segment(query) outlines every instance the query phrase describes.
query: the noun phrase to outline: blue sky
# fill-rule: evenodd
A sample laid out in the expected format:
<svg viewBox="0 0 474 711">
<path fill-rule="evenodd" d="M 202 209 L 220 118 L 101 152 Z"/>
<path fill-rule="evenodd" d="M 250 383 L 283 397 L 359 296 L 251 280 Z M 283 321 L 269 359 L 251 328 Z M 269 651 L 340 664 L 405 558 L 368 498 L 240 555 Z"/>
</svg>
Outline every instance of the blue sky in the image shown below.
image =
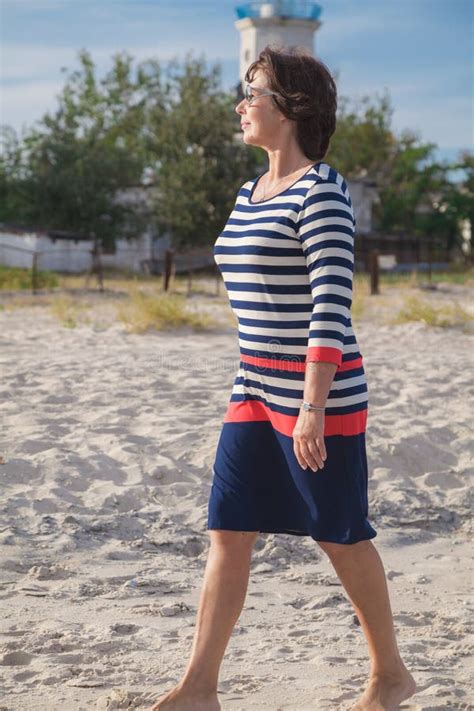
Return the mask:
<svg viewBox="0 0 474 711">
<path fill-rule="evenodd" d="M 138 61 L 153 57 L 164 62 L 176 57 L 181 61 L 190 50 L 194 57 L 203 56 L 209 65 L 219 62 L 222 66 L 222 87 L 229 88 L 238 81 L 240 36 L 235 26 L 237 2 L 226 0 L 1 0 L 2 51 L 1 62 L 2 101 L 0 121 L 20 129 L 31 124 L 56 106 L 56 96 L 64 82 L 63 66 L 70 71 L 78 67 L 77 53 L 82 47 L 90 51 L 100 77 L 110 69 L 112 53 L 125 49 Z M 393 108 L 392 127 L 398 136 L 405 128 L 417 132 L 423 141 L 436 143 L 439 147 L 438 158 L 455 158 L 460 149 L 473 149 L 473 25 L 474 3 L 470 0 L 322 0 L 321 28 L 315 33 L 314 53 L 338 74 L 338 90 L 340 95 L 356 98 L 368 93 L 381 95 L 386 88 L 390 96 Z"/>
</svg>

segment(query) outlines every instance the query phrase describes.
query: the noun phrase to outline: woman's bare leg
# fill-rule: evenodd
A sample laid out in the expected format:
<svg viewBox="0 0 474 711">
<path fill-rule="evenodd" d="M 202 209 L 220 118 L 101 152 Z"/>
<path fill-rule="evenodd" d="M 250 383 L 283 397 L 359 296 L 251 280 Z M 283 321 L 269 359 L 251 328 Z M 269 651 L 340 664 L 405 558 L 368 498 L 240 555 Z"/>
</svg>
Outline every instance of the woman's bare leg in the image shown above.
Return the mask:
<svg viewBox="0 0 474 711">
<path fill-rule="evenodd" d="M 386 578 L 382 560 L 371 540 L 364 540 L 352 545 L 317 542 L 327 554 L 352 603 L 368 643 L 371 662 L 371 667 L 368 685 L 362 696 L 349 711 L 389 711 L 396 708 L 401 701 L 413 695 L 416 690 L 416 683 L 401 659 L 397 644 Z"/>
<path fill-rule="evenodd" d="M 149 711 L 219 711 L 220 707 L 217 696 L 218 674 L 227 645 L 236 622 L 239 617 L 245 600 L 248 584 L 252 551 L 259 532 L 216 530 L 209 530 L 210 546 L 196 620 L 196 628 L 189 660 L 181 680 L 175 688 L 159 699 Z"/>
</svg>

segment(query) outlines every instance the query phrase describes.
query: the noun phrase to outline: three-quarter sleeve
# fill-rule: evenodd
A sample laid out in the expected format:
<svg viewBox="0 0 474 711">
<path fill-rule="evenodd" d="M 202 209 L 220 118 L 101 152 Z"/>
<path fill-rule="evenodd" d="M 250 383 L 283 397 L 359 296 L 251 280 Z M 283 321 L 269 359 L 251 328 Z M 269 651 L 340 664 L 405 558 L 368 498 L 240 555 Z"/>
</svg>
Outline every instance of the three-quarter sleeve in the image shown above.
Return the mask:
<svg viewBox="0 0 474 711">
<path fill-rule="evenodd" d="M 306 361 L 324 361 L 341 365 L 346 328 L 350 322 L 354 264 L 354 241 L 355 221 L 350 197 L 346 197 L 339 183 L 326 180 L 319 180 L 307 190 L 303 205 L 298 217 L 296 231 L 300 241 L 307 265 L 313 304 L 306 357 Z"/>
</svg>

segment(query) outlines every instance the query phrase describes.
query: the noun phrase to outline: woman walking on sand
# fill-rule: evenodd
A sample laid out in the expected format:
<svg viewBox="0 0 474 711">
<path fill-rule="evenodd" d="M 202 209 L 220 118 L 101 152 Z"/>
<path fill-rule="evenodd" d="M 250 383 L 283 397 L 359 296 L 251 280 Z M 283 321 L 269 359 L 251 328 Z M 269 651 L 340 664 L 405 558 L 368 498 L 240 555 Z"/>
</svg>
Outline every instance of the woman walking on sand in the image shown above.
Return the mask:
<svg viewBox="0 0 474 711">
<path fill-rule="evenodd" d="M 365 437 L 368 408 L 368 393 L 363 361 L 351 320 L 355 220 L 347 183 L 339 172 L 323 160 L 336 127 L 337 89 L 327 66 L 302 50 L 273 49 L 267 46 L 247 71 L 245 97 L 237 106 L 245 143 L 263 148 L 268 153 L 269 171 L 241 185 L 233 211 L 215 243 L 214 254 L 239 324 L 240 363 L 217 446 L 208 510 L 210 546 L 190 660 L 179 684 L 156 702 L 150 711 L 219 711 L 217 692 L 219 669 L 234 626 L 241 613 L 247 590 L 252 550 L 260 531 L 310 536 L 328 556 L 354 608 L 368 643 L 371 666 L 367 687 L 349 711 L 390 711 L 416 691 L 416 683 L 401 659 L 397 645 L 385 573 L 380 557 L 371 540 L 378 534 L 368 520 L 367 465 Z"/>
</svg>

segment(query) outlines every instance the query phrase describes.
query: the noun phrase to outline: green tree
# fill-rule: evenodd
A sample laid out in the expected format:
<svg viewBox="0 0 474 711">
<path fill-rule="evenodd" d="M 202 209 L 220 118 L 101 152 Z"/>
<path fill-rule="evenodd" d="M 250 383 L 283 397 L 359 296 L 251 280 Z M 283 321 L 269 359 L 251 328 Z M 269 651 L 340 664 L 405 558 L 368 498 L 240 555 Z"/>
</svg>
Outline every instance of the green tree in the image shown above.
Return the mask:
<svg viewBox="0 0 474 711">
<path fill-rule="evenodd" d="M 194 60 L 188 53 L 182 70 L 175 59 L 168 67 L 165 95 L 165 112 L 152 121 L 150 127 L 155 152 L 160 158 L 156 173 L 156 190 L 154 196 L 156 219 L 161 230 L 170 232 L 173 245 L 179 249 L 212 244 L 224 224 L 233 206 L 238 188 L 256 171 L 257 155 L 234 138 L 240 129 L 234 97 L 219 89 L 221 70 L 217 64 L 207 74 L 203 58 Z"/>
<path fill-rule="evenodd" d="M 116 233 L 126 231 L 133 215 L 136 230 L 139 217 L 133 208 L 117 201 L 117 191 L 140 183 L 145 155 L 143 148 L 144 118 L 143 108 L 147 87 L 142 74 L 136 79 L 131 78 L 131 59 L 127 56 L 115 55 L 112 70 L 100 83 L 96 81 L 94 64 L 87 51 L 81 51 L 79 56 L 81 67 L 71 74 L 58 98 L 58 109 L 53 113 L 46 113 L 37 127 L 31 128 L 21 143 L 7 126 L 3 128 L 4 148 L 0 165 L 1 190 L 5 199 L 1 209 L 1 219 L 38 224 L 46 228 L 66 229 L 94 237 L 105 247 L 113 246 Z"/>
<path fill-rule="evenodd" d="M 149 221 L 161 231 L 171 233 L 173 246 L 180 248 L 210 244 L 225 223 L 239 187 L 257 169 L 258 155 L 235 140 L 235 133 L 240 131 L 234 98 L 219 88 L 220 66 L 207 73 L 203 60 L 193 60 L 188 56 L 182 68 L 176 59 L 169 64 L 166 76 L 157 60 L 141 62 L 133 78 L 131 57 L 125 53 L 114 56 L 112 71 L 100 82 L 96 81 L 94 64 L 88 52 L 84 50 L 79 53 L 80 68 L 71 74 L 58 98 L 59 106 L 54 113 L 48 113 L 21 141 L 9 127 L 3 127 L 3 154 L 0 159 L 0 194 L 3 198 L 0 219 L 75 231 L 96 237 L 103 246 L 113 246 L 117 233 L 136 238 Z M 154 185 L 150 190 L 152 214 L 119 202 L 116 197 L 121 190 L 141 184 L 145 169 Z"/>
<path fill-rule="evenodd" d="M 238 188 L 267 162 L 264 150 L 242 143 L 235 96 L 220 89 L 220 65 L 207 70 L 203 58 L 194 60 L 189 53 L 182 66 L 174 59 L 165 70 L 155 59 L 140 63 L 134 73 L 128 53 L 114 55 L 112 70 L 99 82 L 95 77 L 95 67 L 87 50 L 79 53 L 80 67 L 68 77 L 58 100 L 58 108 L 19 138 L 9 126 L 2 127 L 3 149 L 0 158 L 0 220 L 75 231 L 94 237 L 104 246 L 113 246 L 117 235 L 137 237 L 151 220 L 160 232 L 170 233 L 173 247 L 181 249 L 212 244 L 231 211 Z M 374 223 L 381 232 L 398 230 L 411 234 L 427 234 L 450 248 L 460 244 L 460 221 L 473 218 L 473 154 L 467 154 L 451 166 L 434 161 L 435 144 L 425 143 L 409 129 L 398 138 L 391 129 L 392 106 L 387 92 L 380 97 L 365 97 L 353 103 L 340 96 L 337 129 L 325 159 L 350 179 L 366 177 L 375 181 L 381 200 L 374 213 Z M 142 185 L 145 169 L 148 173 L 149 211 L 119 199 L 121 191 Z M 448 176 L 453 168 L 460 168 L 468 178 L 462 183 L 453 183 Z"/>
<path fill-rule="evenodd" d="M 381 201 L 374 206 L 374 226 L 381 232 L 400 231 L 410 235 L 427 237 L 435 244 L 451 249 L 461 245 L 461 219 L 473 219 L 472 155 L 466 154 L 455 164 L 441 163 L 435 160 L 436 144 L 423 142 L 416 133 L 408 129 L 403 131 L 400 137 L 395 136 L 390 124 L 393 112 L 389 95 L 386 91 L 382 96 L 366 96 L 353 102 L 344 96 L 339 100 L 337 128 L 325 160 L 334 165 L 349 179 L 368 178 L 375 182 Z M 454 183 L 449 176 L 453 169 L 461 169 L 467 177 L 466 182 Z"/>
</svg>

